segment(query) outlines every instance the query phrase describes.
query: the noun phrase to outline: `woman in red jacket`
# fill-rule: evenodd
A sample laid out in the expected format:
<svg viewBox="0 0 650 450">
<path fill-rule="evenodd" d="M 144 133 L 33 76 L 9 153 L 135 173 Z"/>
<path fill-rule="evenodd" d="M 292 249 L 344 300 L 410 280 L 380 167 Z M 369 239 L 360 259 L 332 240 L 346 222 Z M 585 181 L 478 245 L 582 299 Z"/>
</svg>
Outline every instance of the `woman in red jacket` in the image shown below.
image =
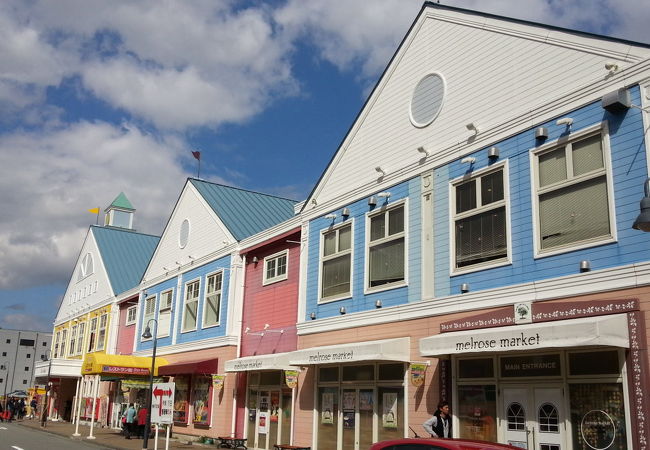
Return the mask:
<svg viewBox="0 0 650 450">
<path fill-rule="evenodd" d="M 147 410 L 144 406 L 139 409 L 139 410 L 137 414 L 138 432 L 138 436 L 141 438 L 145 437 L 144 436 L 145 427 L 147 414 Z"/>
</svg>

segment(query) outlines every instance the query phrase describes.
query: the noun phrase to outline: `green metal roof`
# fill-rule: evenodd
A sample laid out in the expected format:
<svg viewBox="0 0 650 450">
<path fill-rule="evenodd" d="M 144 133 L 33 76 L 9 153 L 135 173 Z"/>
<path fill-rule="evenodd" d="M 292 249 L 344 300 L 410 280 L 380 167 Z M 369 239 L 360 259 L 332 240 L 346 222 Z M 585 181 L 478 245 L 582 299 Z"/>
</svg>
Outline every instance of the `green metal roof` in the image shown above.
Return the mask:
<svg viewBox="0 0 650 450">
<path fill-rule="evenodd" d="M 287 220 L 294 216 L 294 206 L 296 201 L 208 182 L 191 178 L 189 180 L 215 212 L 237 241 L 239 241 Z"/>
<path fill-rule="evenodd" d="M 138 285 L 142 278 L 150 260 L 160 239 L 159 237 L 140 233 L 125 229 L 98 226 L 92 225 L 91 230 L 99 249 L 100 254 L 115 296 Z"/>
<path fill-rule="evenodd" d="M 121 208 L 119 209 L 135 210 L 132 205 L 123 192 L 119 192 L 121 193 L 116 197 L 108 208 L 112 207 Z"/>
</svg>

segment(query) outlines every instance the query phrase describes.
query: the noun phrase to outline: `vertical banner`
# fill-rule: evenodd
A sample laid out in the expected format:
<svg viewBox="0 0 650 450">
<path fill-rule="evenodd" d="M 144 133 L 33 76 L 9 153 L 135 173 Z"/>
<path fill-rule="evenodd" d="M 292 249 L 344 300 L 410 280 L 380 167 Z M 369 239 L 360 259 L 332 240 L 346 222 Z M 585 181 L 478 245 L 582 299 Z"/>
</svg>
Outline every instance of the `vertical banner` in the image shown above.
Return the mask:
<svg viewBox="0 0 650 450">
<path fill-rule="evenodd" d="M 448 360 L 439 360 L 440 387 L 440 401 L 448 401 L 451 405 L 451 360 L 447 359 Z"/>
<path fill-rule="evenodd" d="M 288 387 L 293 389 L 297 386 L 298 378 L 299 371 L 295 370 L 286 370 L 284 371 L 285 377 L 285 382 L 287 386 Z"/>
<path fill-rule="evenodd" d="M 397 393 L 393 392 L 384 392 L 383 395 L 383 405 L 382 424 L 384 428 L 397 428 Z"/>
<path fill-rule="evenodd" d="M 410 380 L 412 385 L 416 387 L 420 386 L 424 383 L 426 370 L 428 366 L 427 364 L 419 363 L 412 363 L 410 366 Z"/>
</svg>

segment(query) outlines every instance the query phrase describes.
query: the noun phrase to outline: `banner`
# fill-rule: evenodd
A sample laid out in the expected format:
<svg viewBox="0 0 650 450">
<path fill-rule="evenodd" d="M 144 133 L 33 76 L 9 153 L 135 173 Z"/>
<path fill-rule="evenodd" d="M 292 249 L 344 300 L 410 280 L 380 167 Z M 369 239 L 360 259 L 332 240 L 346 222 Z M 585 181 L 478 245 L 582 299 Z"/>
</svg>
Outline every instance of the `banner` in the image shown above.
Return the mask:
<svg viewBox="0 0 650 450">
<path fill-rule="evenodd" d="M 413 386 L 419 387 L 424 383 L 425 379 L 425 373 L 428 365 L 420 363 L 412 363 L 410 366 L 410 379 Z"/>
<path fill-rule="evenodd" d="M 286 370 L 284 371 L 285 375 L 285 380 L 286 384 L 288 387 L 293 389 L 297 386 L 299 370 Z"/>
<path fill-rule="evenodd" d="M 212 380 L 213 388 L 216 390 L 222 390 L 223 388 L 224 383 L 225 379 L 225 375 L 212 374 Z"/>
</svg>

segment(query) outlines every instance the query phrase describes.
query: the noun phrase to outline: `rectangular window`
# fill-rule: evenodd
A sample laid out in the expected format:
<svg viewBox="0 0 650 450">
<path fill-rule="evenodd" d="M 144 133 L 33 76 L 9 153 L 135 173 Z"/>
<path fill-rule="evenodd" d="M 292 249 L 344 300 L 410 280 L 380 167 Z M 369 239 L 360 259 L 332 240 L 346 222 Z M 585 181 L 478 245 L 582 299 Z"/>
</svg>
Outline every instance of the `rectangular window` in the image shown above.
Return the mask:
<svg viewBox="0 0 650 450">
<path fill-rule="evenodd" d="M 192 383 L 192 391 L 191 395 L 194 415 L 193 416 L 193 423 L 200 425 L 209 426 L 210 422 L 211 397 L 211 389 L 212 381 L 210 377 L 204 376 L 195 376 Z"/>
<path fill-rule="evenodd" d="M 175 389 L 173 419 L 174 423 L 187 424 L 188 420 L 189 398 L 189 376 L 174 376 Z"/>
<path fill-rule="evenodd" d="M 171 325 L 171 314 L 173 299 L 173 290 L 168 290 L 160 294 L 160 299 L 157 336 L 160 337 L 165 337 L 169 336 L 170 329 Z"/>
<path fill-rule="evenodd" d="M 143 331 L 148 325 L 153 333 L 154 328 L 153 321 L 151 326 L 149 323 L 152 318 L 153 320 L 155 316 L 156 298 L 155 296 L 151 296 L 144 299 L 144 311 L 142 327 Z M 143 341 L 148 339 L 142 338 Z"/>
<path fill-rule="evenodd" d="M 403 282 L 405 278 L 405 206 L 403 204 L 382 211 L 369 217 L 368 237 L 369 241 L 368 254 L 368 287 L 371 288 Z"/>
<path fill-rule="evenodd" d="M 67 339 L 67 335 L 68 331 L 69 330 L 65 329 L 62 332 L 61 338 L 60 353 L 60 357 L 65 358 Z"/>
<path fill-rule="evenodd" d="M 203 327 L 217 325 L 220 319 L 220 307 L 222 291 L 222 282 L 223 272 L 218 272 L 207 277 L 206 297 L 204 306 L 203 323 Z"/>
<path fill-rule="evenodd" d="M 76 342 L 78 327 L 77 325 L 74 325 L 71 330 L 70 342 L 69 351 L 69 355 L 74 355 L 75 353 L 76 346 Z"/>
<path fill-rule="evenodd" d="M 183 316 L 183 322 L 182 331 L 188 331 L 195 330 L 197 325 L 197 317 L 200 283 L 200 279 L 186 284 Z"/>
<path fill-rule="evenodd" d="M 603 134 L 599 132 L 580 136 L 534 154 L 536 182 L 535 189 L 538 227 L 537 250 L 541 253 L 558 249 L 567 248 L 613 238 L 608 175 Z"/>
<path fill-rule="evenodd" d="M 351 275 L 352 227 L 349 223 L 348 225 L 323 233 L 322 238 L 321 281 L 321 299 L 328 300 L 333 298 L 349 296 L 351 293 Z"/>
<path fill-rule="evenodd" d="M 77 342 L 76 350 L 75 354 L 81 354 L 82 352 L 83 347 L 83 343 L 85 336 L 85 322 L 81 322 L 79 325 L 78 335 Z"/>
<path fill-rule="evenodd" d="M 97 329 L 97 321 L 98 321 L 97 317 L 95 317 L 91 319 L 90 326 L 90 330 L 88 348 L 88 352 L 90 352 L 94 351 Z"/>
<path fill-rule="evenodd" d="M 136 322 L 137 314 L 137 306 L 134 305 L 127 308 L 126 315 L 126 320 L 125 325 L 131 325 L 135 323 Z"/>
<path fill-rule="evenodd" d="M 60 337 L 61 333 L 60 331 L 56 333 L 56 335 L 54 343 L 54 358 L 57 358 L 59 355 L 60 341 Z M 3 356 L 6 356 L 4 353 Z"/>
<path fill-rule="evenodd" d="M 31 354 L 26 354 L 26 358 L 30 359 L 31 358 Z"/>
<path fill-rule="evenodd" d="M 287 264 L 288 252 L 286 249 L 285 251 L 269 256 L 264 259 L 264 277 L 263 284 L 268 284 L 287 279 Z"/>
<path fill-rule="evenodd" d="M 31 339 L 20 339 L 19 344 L 21 346 L 23 346 L 34 347 L 35 343 L 35 341 Z"/>
<path fill-rule="evenodd" d="M 499 170 L 488 172 L 454 185 L 455 208 L 453 214 L 455 238 L 455 258 L 454 265 L 455 269 L 459 269 L 480 264 L 503 260 L 507 258 L 507 246 L 506 205 L 504 183 L 504 171 L 501 167 Z"/>
<path fill-rule="evenodd" d="M 108 314 L 103 314 L 100 318 L 99 325 L 99 329 L 96 348 L 98 351 L 104 349 L 105 345 L 106 334 Z"/>
</svg>

